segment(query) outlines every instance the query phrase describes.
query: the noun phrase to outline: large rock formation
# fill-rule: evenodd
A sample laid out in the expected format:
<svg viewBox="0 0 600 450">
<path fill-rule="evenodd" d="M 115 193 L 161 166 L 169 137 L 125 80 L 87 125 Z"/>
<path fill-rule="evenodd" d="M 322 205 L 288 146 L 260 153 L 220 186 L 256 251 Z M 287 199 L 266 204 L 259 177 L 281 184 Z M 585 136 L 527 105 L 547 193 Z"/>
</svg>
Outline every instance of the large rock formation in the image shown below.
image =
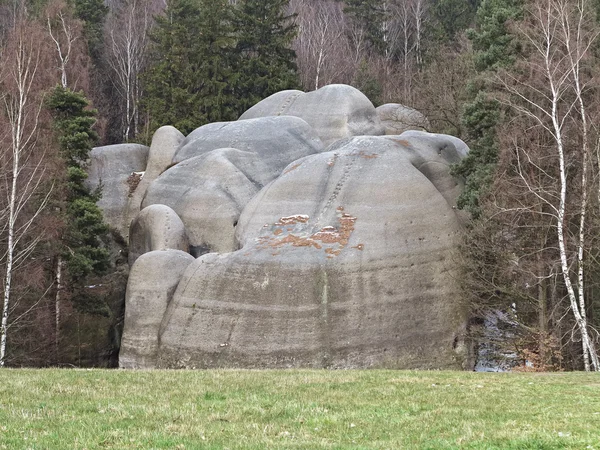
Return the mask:
<svg viewBox="0 0 600 450">
<path fill-rule="evenodd" d="M 421 152 L 408 141 L 364 137 L 353 139 L 334 151 L 301 159 L 258 195 L 244 210 L 239 225 L 241 250 L 224 255 L 212 254 L 199 258 L 188 267 L 169 307 L 163 323 L 158 364 L 164 367 L 346 367 L 459 368 L 461 362 L 454 350 L 455 343 L 460 342 L 463 323 L 461 311 L 457 308 L 452 255 L 460 222 L 443 194 L 451 197 L 454 187 L 447 171 L 448 157 Z M 446 177 L 429 167 L 446 167 Z"/>
<path fill-rule="evenodd" d="M 239 120 L 270 116 L 295 116 L 304 119 L 309 125 L 313 127 L 323 142 L 328 145 L 342 138 L 363 135 L 385 135 L 385 130 L 379 119 L 375 108 L 365 95 L 351 86 L 335 84 L 325 86 L 315 91 L 307 93 L 292 90 L 279 92 L 263 100 L 244 113 Z"/>
<path fill-rule="evenodd" d="M 208 251 L 228 252 L 238 248 L 233 235 L 242 209 L 266 184 L 276 178 L 288 164 L 302 157 L 323 151 L 323 145 L 312 129 L 301 119 L 294 117 L 266 117 L 246 121 L 210 124 L 197 129 L 186 138 L 173 158 L 175 165 L 163 173 L 149 187 L 142 203 L 143 207 L 155 204 L 168 205 L 180 216 L 186 228 L 193 254 L 197 256 Z"/>
<path fill-rule="evenodd" d="M 144 173 L 139 175 L 139 181 L 136 185 L 132 187 L 124 216 L 123 224 L 123 228 L 127 229 L 135 217 L 140 211 L 142 202 L 147 190 L 151 183 L 169 167 L 171 166 L 174 155 L 179 148 L 184 138 L 183 134 L 178 130 L 171 126 L 163 126 L 154 133 L 151 145 L 149 149 L 147 164 Z"/>
<path fill-rule="evenodd" d="M 323 94 L 278 93 L 257 105 L 241 118 L 253 115 L 266 117 L 201 127 L 182 140 L 172 159 L 173 166 L 150 182 L 141 206 L 145 207 L 132 223 L 130 237 L 133 264 L 127 292 L 125 325 L 120 361 L 121 367 L 323 367 L 458 368 L 468 366 L 464 342 L 465 312 L 458 294 L 454 256 L 462 223 L 454 205 L 461 186 L 449 173 L 449 166 L 463 158 L 467 147 L 456 138 L 413 130 L 397 136 L 372 136 L 383 132 L 379 125 L 363 128 L 372 135 L 355 137 L 349 123 L 377 124 L 375 109 L 350 87 L 334 86 L 319 90 L 335 92 L 339 98 L 325 106 L 310 102 L 296 111 L 298 117 L 270 117 L 275 104 L 288 113 L 302 99 Z M 320 125 L 337 123 L 336 127 L 322 126 L 315 133 L 306 122 Z M 325 152 L 317 134 L 332 145 Z M 192 255 L 184 253 L 188 238 Z"/>
<path fill-rule="evenodd" d="M 129 200 L 147 165 L 149 148 L 138 144 L 119 144 L 94 148 L 90 154 L 90 162 L 88 172 L 88 183 L 93 188 L 101 188 L 102 196 L 98 204 L 102 211 L 107 224 L 120 233 L 123 237 L 127 237 L 129 224 L 126 219 Z"/>
</svg>

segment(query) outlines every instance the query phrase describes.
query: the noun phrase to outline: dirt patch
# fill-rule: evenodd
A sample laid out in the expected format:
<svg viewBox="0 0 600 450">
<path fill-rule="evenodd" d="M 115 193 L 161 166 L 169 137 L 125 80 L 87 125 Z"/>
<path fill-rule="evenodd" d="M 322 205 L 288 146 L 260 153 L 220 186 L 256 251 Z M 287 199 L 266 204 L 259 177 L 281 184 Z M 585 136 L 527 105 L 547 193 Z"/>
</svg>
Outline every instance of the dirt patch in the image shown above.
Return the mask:
<svg viewBox="0 0 600 450">
<path fill-rule="evenodd" d="M 126 182 L 129 187 L 129 190 L 128 197 L 132 197 L 134 193 L 142 179 L 144 174 L 144 172 L 132 172 L 127 179 Z"/>
</svg>

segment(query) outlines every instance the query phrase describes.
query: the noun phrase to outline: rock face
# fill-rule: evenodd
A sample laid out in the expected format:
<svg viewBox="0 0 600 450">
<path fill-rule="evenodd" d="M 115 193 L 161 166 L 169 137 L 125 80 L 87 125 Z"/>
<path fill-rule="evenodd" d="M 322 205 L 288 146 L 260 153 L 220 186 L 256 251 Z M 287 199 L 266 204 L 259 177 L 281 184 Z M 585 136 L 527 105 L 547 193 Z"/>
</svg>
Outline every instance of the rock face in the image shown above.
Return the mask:
<svg viewBox="0 0 600 450">
<path fill-rule="evenodd" d="M 179 217 L 172 209 L 165 205 L 156 204 L 145 208 L 139 213 L 131 224 L 129 236 L 129 264 L 130 266 L 143 254 L 156 250 L 162 250 L 173 249 L 180 250 L 185 252 L 189 252 L 189 244 L 184 225 Z"/>
<path fill-rule="evenodd" d="M 385 129 L 385 135 L 398 135 L 410 130 L 424 131 L 430 127 L 429 121 L 422 113 L 412 108 L 396 103 L 391 103 L 382 105 L 376 108 L 377 115 Z"/>
<path fill-rule="evenodd" d="M 130 196 L 147 164 L 149 148 L 138 144 L 120 144 L 94 148 L 90 153 L 90 162 L 88 170 L 88 183 L 93 188 L 102 187 L 102 197 L 98 203 L 104 215 L 105 220 L 111 227 L 119 232 L 123 237 L 127 237 L 129 225 L 125 220 Z"/>
<path fill-rule="evenodd" d="M 182 251 L 174 250 L 154 251 L 145 254 L 138 258 L 133 265 L 130 272 L 126 296 L 127 300 L 125 315 L 125 323 L 119 358 L 119 365 L 123 368 L 152 368 L 156 366 L 156 360 L 159 347 L 158 341 L 161 322 L 173 293 L 178 284 L 182 274 L 186 268 L 195 259 L 190 255 Z"/>
<path fill-rule="evenodd" d="M 186 228 L 193 254 L 197 256 L 208 251 L 228 252 L 237 248 L 234 232 L 241 211 L 263 186 L 277 177 L 288 164 L 302 157 L 323 151 L 323 145 L 311 128 L 301 119 L 293 117 L 267 117 L 245 121 L 210 124 L 197 129 L 186 138 L 173 158 L 177 164 L 166 171 L 149 187 L 142 205 L 162 204 L 170 206 L 181 218 Z"/>
<path fill-rule="evenodd" d="M 303 119 L 314 128 L 321 140 L 327 145 L 343 138 L 362 135 L 381 135 L 386 132 L 377 115 L 375 108 L 365 95 L 355 88 L 345 85 L 327 85 L 315 91 L 307 93 L 292 90 L 279 92 L 267 98 L 251 108 L 240 117 L 241 120 L 270 116 L 295 116 Z"/>
<path fill-rule="evenodd" d="M 153 181 L 171 165 L 174 156 L 184 138 L 183 134 L 178 130 L 171 126 L 163 126 L 154 133 L 150 149 L 149 148 L 147 164 L 144 172 L 139 182 L 129 197 L 126 214 L 123 225 L 126 229 L 140 211 L 142 202 L 148 188 Z"/>
<path fill-rule="evenodd" d="M 459 161 L 469 151 L 460 139 L 415 130 L 385 137 L 371 103 L 354 88 L 334 85 L 306 95 L 293 90 L 278 93 L 250 109 L 239 122 L 212 124 L 196 129 L 175 148 L 176 134 L 169 130 L 173 166 L 151 180 L 130 231 L 131 274 L 127 292 L 125 325 L 120 362 L 121 367 L 205 368 L 220 367 L 274 368 L 299 367 L 356 368 L 378 367 L 439 369 L 469 367 L 464 340 L 466 315 L 458 290 L 455 257 L 462 220 L 454 205 L 462 185 L 448 174 L 450 165 Z M 330 144 L 326 152 L 319 137 Z"/>
<path fill-rule="evenodd" d="M 354 138 L 333 151 L 305 158 L 293 164 L 275 181 L 256 196 L 243 212 L 239 227 L 241 250 L 224 255 L 210 254 L 199 258 L 187 268 L 170 304 L 163 323 L 158 361 L 160 367 L 331 367 L 460 368 L 463 360 L 456 350 L 464 330 L 462 312 L 456 300 L 452 255 L 460 225 L 452 207 L 452 193 L 456 184 L 447 173 L 448 163 L 459 157 L 448 143 L 445 155 L 423 150 L 400 137 L 396 139 L 369 137 Z M 430 170 L 429 166 L 445 167 L 446 175 Z"/>
</svg>

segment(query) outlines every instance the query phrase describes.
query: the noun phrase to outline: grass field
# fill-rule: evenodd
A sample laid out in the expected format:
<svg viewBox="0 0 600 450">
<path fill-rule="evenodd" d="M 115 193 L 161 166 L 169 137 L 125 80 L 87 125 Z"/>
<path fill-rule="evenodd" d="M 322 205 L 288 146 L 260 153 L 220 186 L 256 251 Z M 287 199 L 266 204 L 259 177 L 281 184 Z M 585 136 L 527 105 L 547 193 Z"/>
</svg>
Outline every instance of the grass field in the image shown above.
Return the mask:
<svg viewBox="0 0 600 450">
<path fill-rule="evenodd" d="M 600 375 L 578 373 L 542 374 L 484 374 L 453 372 L 353 371 L 141 371 L 74 370 L 0 370 L 0 448 L 17 449 L 147 449 L 162 448 L 185 449 L 291 448 L 380 449 L 555 449 L 564 448 L 600 450 Z"/>
</svg>

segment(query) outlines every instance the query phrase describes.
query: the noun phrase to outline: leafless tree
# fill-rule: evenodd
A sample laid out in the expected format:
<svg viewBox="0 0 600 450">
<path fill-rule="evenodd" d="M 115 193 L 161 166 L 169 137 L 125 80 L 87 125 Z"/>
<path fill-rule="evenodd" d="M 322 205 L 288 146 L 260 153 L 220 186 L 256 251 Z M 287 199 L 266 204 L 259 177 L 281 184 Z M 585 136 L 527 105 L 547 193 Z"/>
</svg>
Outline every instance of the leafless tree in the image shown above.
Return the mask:
<svg viewBox="0 0 600 450">
<path fill-rule="evenodd" d="M 345 33 L 345 22 L 341 3 L 334 1 L 325 1 L 313 3 L 296 1 L 292 6 L 292 12 L 297 14 L 298 35 L 293 45 L 297 55 L 300 74 L 304 86 L 309 89 L 317 89 L 323 85 L 341 81 L 348 70 L 348 62 L 343 60 L 348 51 L 348 43 Z"/>
<path fill-rule="evenodd" d="M 13 279 L 19 268 L 26 264 L 42 238 L 41 234 L 32 235 L 32 231 L 48 203 L 51 188 L 45 194 L 41 192 L 46 173 L 43 145 L 39 145 L 40 119 L 42 112 L 43 99 L 40 93 L 40 79 L 44 76 L 41 70 L 42 55 L 48 50 L 43 47 L 43 32 L 21 14 L 7 38 L 0 60 L 0 85 L 2 113 L 0 117 L 0 157 L 2 161 L 0 167 L 2 202 L 0 210 L 0 260 L 3 270 L 3 295 L 2 318 L 0 328 L 0 367 L 5 366 L 8 334 L 10 328 L 20 317 L 11 318 L 11 312 L 15 311 L 17 300 L 13 295 Z M 34 308 L 35 304 L 26 309 L 21 315 L 27 314 Z"/>
<path fill-rule="evenodd" d="M 77 33 L 74 29 L 74 25 L 69 22 L 65 12 L 61 8 L 56 14 L 55 20 L 57 23 L 53 25 L 50 15 L 47 15 L 47 22 L 49 34 L 51 39 L 55 45 L 57 50 L 59 61 L 59 68 L 61 75 L 61 84 L 63 88 L 67 88 L 67 68 L 71 58 L 73 49 L 73 45 L 78 37 Z"/>
<path fill-rule="evenodd" d="M 560 271 L 577 331 L 581 337 L 582 349 L 585 370 L 600 371 L 600 364 L 592 328 L 587 317 L 588 300 L 586 296 L 586 259 L 592 250 L 590 240 L 590 197 L 592 176 L 592 159 L 598 152 L 598 134 L 589 115 L 592 108 L 589 103 L 593 69 L 592 47 L 597 40 L 598 29 L 588 0 L 536 0 L 528 7 L 525 21 L 519 30 L 530 51 L 529 57 L 518 62 L 518 71 L 507 72 L 498 78 L 506 95 L 500 98 L 519 115 L 535 124 L 549 142 L 554 152 L 556 177 L 551 177 L 555 186 L 540 186 L 537 182 L 541 177 L 548 179 L 547 172 L 526 146 L 516 145 L 516 170 L 525 189 L 543 205 L 538 212 L 552 218 L 556 236 Z"/>
<path fill-rule="evenodd" d="M 152 25 L 152 3 L 148 0 L 126 0 L 121 4 L 114 7 L 110 12 L 106 22 L 106 45 L 107 49 L 106 58 L 114 76 L 112 80 L 121 101 L 122 127 L 123 140 L 127 141 L 138 134 L 140 121 L 139 112 L 139 105 L 142 94 L 141 90 L 140 75 L 147 61 L 148 34 Z"/>
</svg>

